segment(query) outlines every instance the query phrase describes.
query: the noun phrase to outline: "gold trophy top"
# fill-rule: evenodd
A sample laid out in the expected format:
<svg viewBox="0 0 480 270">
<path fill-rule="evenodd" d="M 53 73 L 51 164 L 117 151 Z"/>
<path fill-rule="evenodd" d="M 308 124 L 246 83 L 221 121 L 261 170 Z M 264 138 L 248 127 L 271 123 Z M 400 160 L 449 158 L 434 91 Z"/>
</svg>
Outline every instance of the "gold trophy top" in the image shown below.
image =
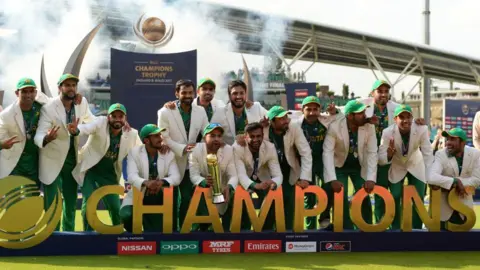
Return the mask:
<svg viewBox="0 0 480 270">
<path fill-rule="evenodd" d="M 208 154 L 207 157 L 207 164 L 211 164 L 214 165 L 218 163 L 217 155 L 213 154 Z"/>
</svg>

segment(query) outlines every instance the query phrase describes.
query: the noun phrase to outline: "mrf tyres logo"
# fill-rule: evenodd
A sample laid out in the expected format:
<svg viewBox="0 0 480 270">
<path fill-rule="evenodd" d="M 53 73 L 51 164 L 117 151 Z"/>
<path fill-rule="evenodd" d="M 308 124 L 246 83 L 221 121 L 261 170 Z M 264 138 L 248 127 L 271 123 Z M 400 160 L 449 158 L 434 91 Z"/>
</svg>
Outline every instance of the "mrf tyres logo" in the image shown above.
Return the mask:
<svg viewBox="0 0 480 270">
<path fill-rule="evenodd" d="M 150 242 L 145 241 L 141 242 L 118 242 L 117 245 L 117 253 L 120 255 L 133 255 L 152 254 L 156 254 L 156 242 Z"/>
<path fill-rule="evenodd" d="M 203 241 L 202 247 L 203 249 L 203 253 L 240 253 L 240 241 L 238 240 L 221 240 L 215 241 L 212 240 L 208 241 Z"/>
<path fill-rule="evenodd" d="M 350 252 L 351 250 L 351 241 L 323 241 L 321 242 L 320 243 L 320 251 L 323 252 Z"/>
<path fill-rule="evenodd" d="M 244 252 L 253 253 L 280 253 L 281 251 L 282 245 L 282 241 L 280 240 L 246 240 L 244 243 Z"/>
</svg>

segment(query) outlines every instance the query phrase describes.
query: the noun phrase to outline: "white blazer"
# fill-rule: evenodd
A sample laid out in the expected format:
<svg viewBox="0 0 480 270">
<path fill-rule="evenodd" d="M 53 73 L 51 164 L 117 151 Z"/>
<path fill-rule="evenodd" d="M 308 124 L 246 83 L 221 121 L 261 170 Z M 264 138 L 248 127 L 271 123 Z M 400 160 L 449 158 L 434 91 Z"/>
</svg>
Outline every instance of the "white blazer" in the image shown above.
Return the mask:
<svg viewBox="0 0 480 270">
<path fill-rule="evenodd" d="M 309 144 L 306 138 L 300 125 L 299 125 L 293 121 L 290 121 L 288 129 L 283 138 L 284 142 L 284 146 L 285 156 L 287 161 L 291 168 L 289 179 L 289 184 L 294 185 L 300 179 L 311 181 L 312 175 L 312 160 L 311 149 Z M 297 150 L 300 157 L 300 161 L 298 160 L 297 155 Z M 267 136 L 269 136 L 269 131 L 267 131 Z"/>
<path fill-rule="evenodd" d="M 39 165 L 39 177 L 41 182 L 47 185 L 52 184 L 60 172 L 69 150 L 70 142 L 70 134 L 67 128 L 66 115 L 65 109 L 59 96 L 50 101 L 42 107 L 38 128 L 34 139 L 36 145 L 40 148 Z M 95 119 L 89 108 L 89 104 L 84 97 L 80 105 L 74 105 L 75 109 L 75 117 L 80 119 L 79 123 L 89 123 Z M 49 129 L 53 128 L 55 125 L 60 126 L 56 139 L 50 142 L 44 147 L 43 142 L 44 138 L 47 134 Z M 75 135 L 75 152 L 77 155 L 79 137 Z"/>
<path fill-rule="evenodd" d="M 257 171 L 258 180 L 262 181 L 273 180 L 280 187 L 283 181 L 283 177 L 279 163 L 277 153 L 273 143 L 263 140 L 259 150 L 258 173 Z M 254 162 L 253 155 L 248 146 L 243 147 L 236 143 L 234 143 L 233 148 L 234 149 L 235 163 L 240 184 L 246 191 L 254 181 L 249 177 L 252 175 L 254 168 Z"/>
<path fill-rule="evenodd" d="M 184 154 L 184 150 L 188 143 L 189 144 L 196 143 L 198 135 L 202 133 L 204 128 L 208 125 L 208 118 L 204 109 L 196 106 L 192 106 L 189 137 L 187 138 L 185 127 L 180 113 L 178 108 L 171 110 L 167 108 L 163 108 L 158 111 L 158 126 L 167 130 L 162 133 L 165 142 L 171 149 L 174 152 L 182 179 L 183 179 L 185 172 L 188 168 L 188 159 L 187 154 Z"/>
<path fill-rule="evenodd" d="M 213 114 L 221 107 L 225 107 L 225 103 L 223 101 L 216 99 L 212 99 L 210 103 L 211 103 Z M 192 106 L 200 107 L 200 108 L 204 109 L 204 107 L 200 105 L 197 104 L 198 97 L 196 97 L 193 101 Z M 213 117 L 213 115 L 212 114 L 212 119 Z"/>
<path fill-rule="evenodd" d="M 26 140 L 24 121 L 21 109 L 18 100 L 17 100 L 0 112 L 0 141 L 6 140 L 13 136 L 17 136 L 17 138 L 20 142 L 15 144 L 9 149 L 2 149 L 0 152 L 0 179 L 9 176 L 19 161 L 25 147 Z M 43 106 L 46 103 L 51 99 L 40 91 L 37 91 L 37 95 L 35 100 Z"/>
<path fill-rule="evenodd" d="M 217 156 L 219 163 L 219 171 L 221 179 L 221 189 L 224 190 L 230 185 L 235 189 L 238 184 L 238 180 L 233 151 L 233 147 L 226 145 L 217 150 Z M 190 180 L 196 187 L 202 182 L 209 173 L 206 159 L 207 155 L 206 143 L 198 143 L 189 156 L 190 174 Z M 227 209 L 228 203 L 223 203 L 216 206 L 220 214 L 224 214 Z"/>
<path fill-rule="evenodd" d="M 226 144 L 232 145 L 235 141 L 236 136 L 235 131 L 235 125 L 234 114 L 231 103 L 227 103 L 225 107 L 221 107 L 213 114 L 211 121 L 213 123 L 217 123 L 221 124 L 225 131 L 224 134 L 224 140 Z M 259 102 L 254 102 L 254 104 L 248 109 L 245 107 L 247 119 L 248 123 L 258 122 L 262 120 L 267 114 L 267 110 L 263 108 Z M 264 129 L 264 133 L 267 139 L 268 137 L 268 129 Z"/>
<path fill-rule="evenodd" d="M 133 186 L 144 193 L 145 189 L 142 185 L 144 181 L 149 180 L 149 165 L 148 154 L 144 144 L 131 148 L 127 157 L 127 167 L 128 183 L 130 183 L 132 187 L 123 200 L 121 208 L 122 207 L 133 204 Z M 170 152 L 164 155 L 158 152 L 157 165 L 158 179 L 162 179 L 169 183 L 170 186 L 178 186 L 182 180 L 175 159 L 174 153 Z"/>
<path fill-rule="evenodd" d="M 477 188 L 480 184 L 480 151 L 474 148 L 465 145 L 461 175 L 459 173 L 459 169 L 455 157 L 449 157 L 445 149 L 437 151 L 435 155 L 435 160 L 431 167 L 430 176 L 428 183 L 432 185 L 438 186 L 449 191 L 442 190 L 441 199 L 441 221 L 447 221 L 451 217 L 453 210 L 448 203 L 448 195 L 453 183 L 453 178 L 457 178 L 461 180 L 463 185 Z M 459 198 L 462 203 L 473 209 L 473 197 L 471 194 L 463 198 Z"/>
<path fill-rule="evenodd" d="M 347 158 L 350 144 L 350 140 L 348 131 L 347 120 L 345 116 L 343 116 L 331 123 L 327 131 L 327 134 L 324 141 L 323 150 L 324 176 L 325 182 L 330 182 L 337 179 L 335 171 L 335 167 L 339 168 L 343 167 Z M 376 135 L 374 126 L 370 124 L 366 124 L 358 128 L 358 157 L 361 168 L 361 175 L 362 179 L 376 182 L 377 166 L 378 156 L 377 151 L 378 151 Z"/>
<path fill-rule="evenodd" d="M 82 186 L 86 172 L 98 163 L 106 154 L 110 146 L 110 128 L 107 116 L 100 116 L 93 121 L 87 124 L 82 124 L 78 126 L 80 133 L 79 135 L 85 135 L 89 137 L 85 145 L 79 150 L 77 166 L 72 172 L 73 176 L 80 186 Z M 123 131 L 121 136 L 118 157 L 114 167 L 117 175 L 117 179 L 119 182 L 122 172 L 122 168 L 123 160 L 127 155 L 131 148 L 138 145 L 143 145 L 138 135 L 138 131 L 132 128 L 129 132 Z"/>
<path fill-rule="evenodd" d="M 389 171 L 389 181 L 392 183 L 398 183 L 404 179 L 408 172 L 418 179 L 427 184 L 428 175 L 426 175 L 429 171 L 434 159 L 433 156 L 433 150 L 429 138 L 428 130 L 427 126 L 420 126 L 412 122 L 407 158 L 403 160 L 402 149 L 402 139 L 397 125 L 392 125 L 383 130 L 381 144 L 379 148 L 379 165 L 391 164 Z M 391 161 L 388 161 L 387 152 L 390 141 L 393 137 L 396 150 Z"/>
<path fill-rule="evenodd" d="M 475 115 L 473 123 L 472 132 L 472 134 L 473 144 L 476 149 L 480 150 L 480 111 L 478 111 Z"/>
</svg>

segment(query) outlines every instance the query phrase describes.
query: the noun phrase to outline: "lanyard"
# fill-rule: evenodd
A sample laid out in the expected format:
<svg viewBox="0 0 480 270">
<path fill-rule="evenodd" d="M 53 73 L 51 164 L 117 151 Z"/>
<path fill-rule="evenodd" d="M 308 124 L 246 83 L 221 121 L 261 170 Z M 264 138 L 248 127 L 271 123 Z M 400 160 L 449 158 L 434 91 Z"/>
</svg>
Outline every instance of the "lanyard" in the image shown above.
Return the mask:
<svg viewBox="0 0 480 270">
<path fill-rule="evenodd" d="M 273 143 L 277 152 L 278 157 L 280 165 L 283 163 L 284 159 L 284 148 L 282 152 L 282 150 L 277 143 L 275 139 L 277 137 L 274 133 L 271 127 L 270 129 L 270 139 Z M 283 140 L 283 135 L 282 138 Z"/>
<path fill-rule="evenodd" d="M 258 175 L 259 158 L 259 154 L 258 152 L 256 153 L 252 153 L 252 154 L 254 161 L 253 171 L 251 176 L 250 178 L 256 182 L 257 182 L 258 178 L 257 173 Z"/>
<path fill-rule="evenodd" d="M 175 102 L 177 103 L 177 107 L 179 110 L 182 116 L 183 123 L 186 131 L 187 138 L 189 137 L 189 133 L 191 121 L 191 108 L 190 113 L 184 112 L 180 105 L 180 101 Z M 189 117 L 184 117 L 187 116 Z"/>
<path fill-rule="evenodd" d="M 151 179 L 156 179 L 158 175 L 157 164 L 158 153 L 155 153 L 155 155 L 152 161 L 152 157 L 147 153 L 149 161 L 149 175 Z"/>
<path fill-rule="evenodd" d="M 238 116 L 234 113 L 233 112 L 234 118 L 235 127 L 236 131 L 236 135 L 243 134 L 244 134 L 244 130 L 245 128 L 248 124 L 248 120 L 247 118 L 245 109 L 241 112 L 243 113 L 239 116 Z M 244 119 L 244 124 L 242 127 L 240 120 L 241 120 Z M 238 129 L 241 128 L 240 130 Z"/>
<path fill-rule="evenodd" d="M 404 137 L 408 137 L 406 139 L 407 143 L 405 145 L 404 140 L 404 138 L 403 140 L 404 135 L 401 135 L 402 139 L 402 154 L 405 158 L 408 154 L 409 143 L 410 135 L 410 134 L 407 134 L 409 135 Z"/>
<path fill-rule="evenodd" d="M 33 134 L 33 128 L 35 120 L 36 108 L 35 104 L 33 104 L 32 108 L 29 115 L 30 119 L 29 123 L 28 124 L 24 117 L 23 121 L 24 119 L 24 125 L 26 136 L 26 138 L 30 140 L 32 138 Z"/>
<path fill-rule="evenodd" d="M 73 104 L 69 112 L 65 108 L 65 110 L 67 117 L 67 124 L 68 124 L 72 123 L 75 119 L 75 108 Z"/>
<path fill-rule="evenodd" d="M 349 138 L 349 152 L 351 155 L 352 153 L 355 158 L 359 157 L 358 156 L 358 139 L 355 139 L 352 131 L 349 126 L 348 128 Z"/>
</svg>

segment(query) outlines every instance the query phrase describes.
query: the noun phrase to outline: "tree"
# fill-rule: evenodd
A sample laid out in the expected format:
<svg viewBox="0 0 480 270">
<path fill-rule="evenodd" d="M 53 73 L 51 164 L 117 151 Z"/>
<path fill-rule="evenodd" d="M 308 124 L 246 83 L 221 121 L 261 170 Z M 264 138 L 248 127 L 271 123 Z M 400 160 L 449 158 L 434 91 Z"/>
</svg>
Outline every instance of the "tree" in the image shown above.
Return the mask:
<svg viewBox="0 0 480 270">
<path fill-rule="evenodd" d="M 320 85 L 318 82 L 316 85 L 316 92 L 320 92 Z"/>
<path fill-rule="evenodd" d="M 328 91 L 328 96 L 330 97 L 334 97 L 335 93 L 334 91 Z"/>
<path fill-rule="evenodd" d="M 342 88 L 343 98 L 346 99 L 347 99 L 349 95 L 349 86 L 345 84 L 343 84 L 343 90 Z"/>
</svg>

